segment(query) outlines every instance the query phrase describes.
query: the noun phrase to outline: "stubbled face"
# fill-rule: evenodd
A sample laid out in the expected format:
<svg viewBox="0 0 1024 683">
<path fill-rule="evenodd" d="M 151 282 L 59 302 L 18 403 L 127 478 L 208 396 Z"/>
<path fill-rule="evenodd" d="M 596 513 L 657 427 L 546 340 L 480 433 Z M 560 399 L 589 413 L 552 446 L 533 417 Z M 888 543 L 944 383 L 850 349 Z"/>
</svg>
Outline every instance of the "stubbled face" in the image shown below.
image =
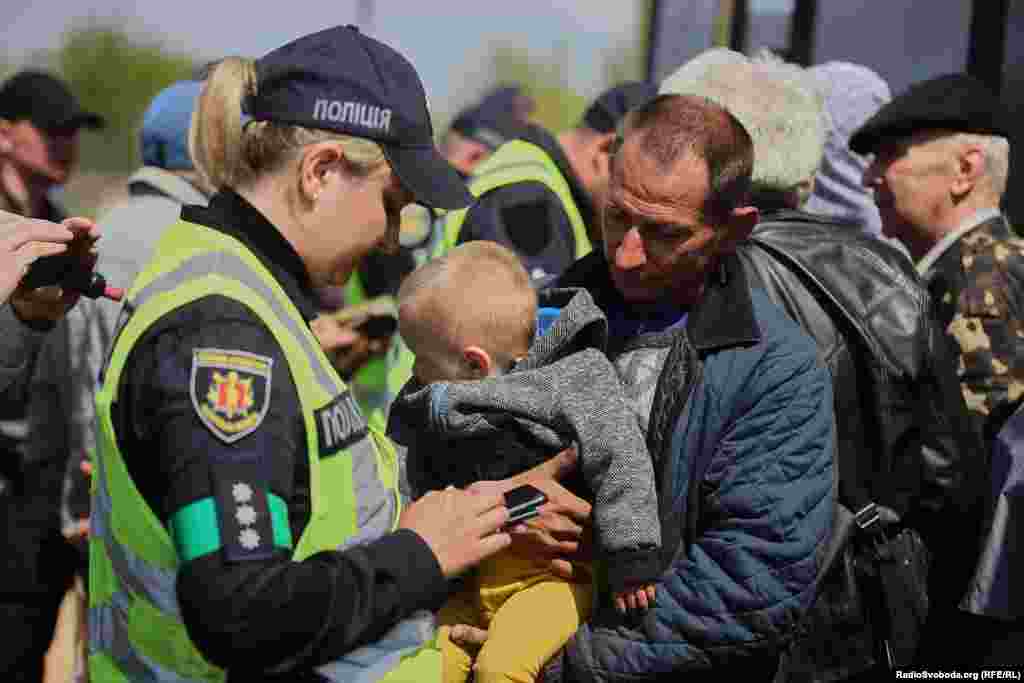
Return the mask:
<svg viewBox="0 0 1024 683">
<path fill-rule="evenodd" d="M 956 166 L 956 154 L 945 134 L 929 131 L 906 137 L 887 140 L 877 147 L 874 159 L 864 174 L 863 184 L 873 190 L 883 225 L 883 234 L 911 246 L 939 222 L 949 202 L 951 185 L 955 178 Z"/>
<path fill-rule="evenodd" d="M 644 153 L 636 136 L 627 136 L 620 150 L 613 158 L 609 191 L 603 214 L 604 249 L 613 282 L 626 301 L 633 303 L 652 303 L 671 300 L 682 305 L 694 303 L 702 292 L 706 272 L 717 256 L 718 244 L 716 229 L 705 222 L 704 209 L 709 188 L 708 171 L 705 161 L 686 155 L 668 172 L 659 168 L 656 162 Z"/>
<path fill-rule="evenodd" d="M 31 177 L 26 179 L 47 184 L 60 185 L 66 183 L 77 163 L 79 150 L 79 128 L 73 128 L 44 131 L 27 121 L 19 121 L 11 124 L 6 135 L 9 145 L 9 155 L 20 168 Z"/>
</svg>

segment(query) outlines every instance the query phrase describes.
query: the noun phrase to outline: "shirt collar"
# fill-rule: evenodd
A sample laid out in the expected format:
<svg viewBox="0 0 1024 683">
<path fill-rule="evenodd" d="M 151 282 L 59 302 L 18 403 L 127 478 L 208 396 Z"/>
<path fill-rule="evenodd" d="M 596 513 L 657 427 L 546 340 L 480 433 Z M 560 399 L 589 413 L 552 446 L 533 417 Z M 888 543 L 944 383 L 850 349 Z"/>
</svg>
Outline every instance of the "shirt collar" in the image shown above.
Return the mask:
<svg viewBox="0 0 1024 683">
<path fill-rule="evenodd" d="M 697 350 L 702 352 L 754 343 L 761 339 L 761 333 L 755 318 L 751 296 L 742 266 L 734 255 L 723 257 L 720 267 L 709 275 L 703 298 L 686 314 L 686 329 L 690 341 Z M 606 313 L 620 307 L 626 310 L 631 308 L 622 298 L 611 279 L 607 262 L 601 250 L 597 250 L 579 260 L 559 278 L 555 287 L 584 287 L 590 292 L 596 304 Z M 619 346 L 627 340 L 610 340 L 610 346 Z M 681 316 L 686 312 L 680 309 L 677 314 Z"/>
<path fill-rule="evenodd" d="M 993 207 L 978 210 L 961 223 L 955 230 L 947 234 L 930 249 L 916 265 L 917 273 L 925 278 L 930 270 L 949 248 L 968 232 L 979 225 L 1000 215 L 1000 209 Z"/>
<path fill-rule="evenodd" d="M 318 298 L 314 290 L 304 263 L 292 246 L 275 226 L 258 210 L 234 191 L 225 189 L 212 197 L 208 207 L 188 205 L 182 208 L 182 219 L 218 230 L 239 240 L 256 256 L 278 282 L 306 320 L 311 320 L 318 315 Z"/>
</svg>

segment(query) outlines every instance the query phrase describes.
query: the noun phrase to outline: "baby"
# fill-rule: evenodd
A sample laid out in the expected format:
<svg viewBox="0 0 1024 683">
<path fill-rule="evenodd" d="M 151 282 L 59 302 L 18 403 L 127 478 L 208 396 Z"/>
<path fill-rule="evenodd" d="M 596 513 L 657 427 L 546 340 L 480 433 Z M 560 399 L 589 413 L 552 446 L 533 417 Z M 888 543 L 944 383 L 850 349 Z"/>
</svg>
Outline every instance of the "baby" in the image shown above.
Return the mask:
<svg viewBox="0 0 1024 683">
<path fill-rule="evenodd" d="M 449 485 L 464 486 L 481 479 L 502 479 L 523 472 L 575 443 L 581 464 L 575 491 L 593 503 L 596 548 L 604 579 L 619 608 L 654 602 L 654 582 L 660 574 L 660 528 L 652 465 L 639 425 L 624 396 L 617 374 L 604 353 L 608 323 L 584 290 L 554 290 L 543 303 L 563 310 L 543 335 L 536 335 L 538 300 L 527 273 L 514 253 L 493 242 L 475 241 L 461 245 L 410 274 L 399 291 L 399 332 L 416 357 L 412 378 L 392 405 L 388 429 L 394 439 L 407 447 L 407 476 L 414 497 Z M 563 645 L 590 614 L 594 584 L 586 570 L 573 573 L 585 578 L 571 582 L 552 575 L 544 558 L 528 559 L 506 552 L 484 562 L 440 612 L 438 642 L 442 651 L 446 683 L 464 682 L 472 669 L 478 682 L 534 680 L 545 662 Z M 475 657 L 449 640 L 452 625 L 468 624 L 489 630 L 488 640 Z"/>
</svg>

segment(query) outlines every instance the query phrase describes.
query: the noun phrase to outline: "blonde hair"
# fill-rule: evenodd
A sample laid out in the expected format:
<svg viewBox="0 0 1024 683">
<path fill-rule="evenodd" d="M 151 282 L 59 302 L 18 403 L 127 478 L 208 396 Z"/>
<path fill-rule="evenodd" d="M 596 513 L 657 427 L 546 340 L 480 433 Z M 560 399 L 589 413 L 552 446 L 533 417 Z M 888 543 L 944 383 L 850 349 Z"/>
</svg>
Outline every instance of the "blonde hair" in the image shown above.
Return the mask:
<svg viewBox="0 0 1024 683">
<path fill-rule="evenodd" d="M 477 344 L 500 362 L 510 361 L 527 350 L 532 342 L 536 324 L 537 296 L 527 272 L 514 252 L 497 243 L 488 241 L 473 241 L 455 247 L 439 258 L 429 261 L 409 275 L 402 283 L 398 295 L 400 318 L 413 317 L 454 349 Z"/>
<path fill-rule="evenodd" d="M 215 189 L 244 186 L 263 173 L 277 170 L 301 148 L 317 142 L 338 141 L 342 143 L 346 162 L 353 176 L 367 176 L 388 162 L 381 147 L 373 141 L 329 131 L 267 121 L 243 121 L 242 106 L 243 98 L 257 94 L 257 75 L 254 61 L 248 58 L 229 57 L 220 61 L 209 74 L 192 116 L 189 132 L 189 151 L 197 170 L 206 184 Z"/>
</svg>

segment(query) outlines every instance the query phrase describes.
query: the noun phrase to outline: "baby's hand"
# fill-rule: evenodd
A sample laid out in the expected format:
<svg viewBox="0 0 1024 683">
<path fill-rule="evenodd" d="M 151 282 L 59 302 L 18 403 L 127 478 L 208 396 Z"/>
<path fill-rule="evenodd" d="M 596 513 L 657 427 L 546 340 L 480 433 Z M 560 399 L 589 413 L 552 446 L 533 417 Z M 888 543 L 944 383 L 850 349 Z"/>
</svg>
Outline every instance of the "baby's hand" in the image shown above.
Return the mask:
<svg viewBox="0 0 1024 683">
<path fill-rule="evenodd" d="M 641 586 L 628 588 L 620 592 L 614 593 L 614 603 L 617 610 L 621 613 L 626 613 L 627 610 L 646 609 L 655 604 L 655 586 L 652 584 Z"/>
</svg>

